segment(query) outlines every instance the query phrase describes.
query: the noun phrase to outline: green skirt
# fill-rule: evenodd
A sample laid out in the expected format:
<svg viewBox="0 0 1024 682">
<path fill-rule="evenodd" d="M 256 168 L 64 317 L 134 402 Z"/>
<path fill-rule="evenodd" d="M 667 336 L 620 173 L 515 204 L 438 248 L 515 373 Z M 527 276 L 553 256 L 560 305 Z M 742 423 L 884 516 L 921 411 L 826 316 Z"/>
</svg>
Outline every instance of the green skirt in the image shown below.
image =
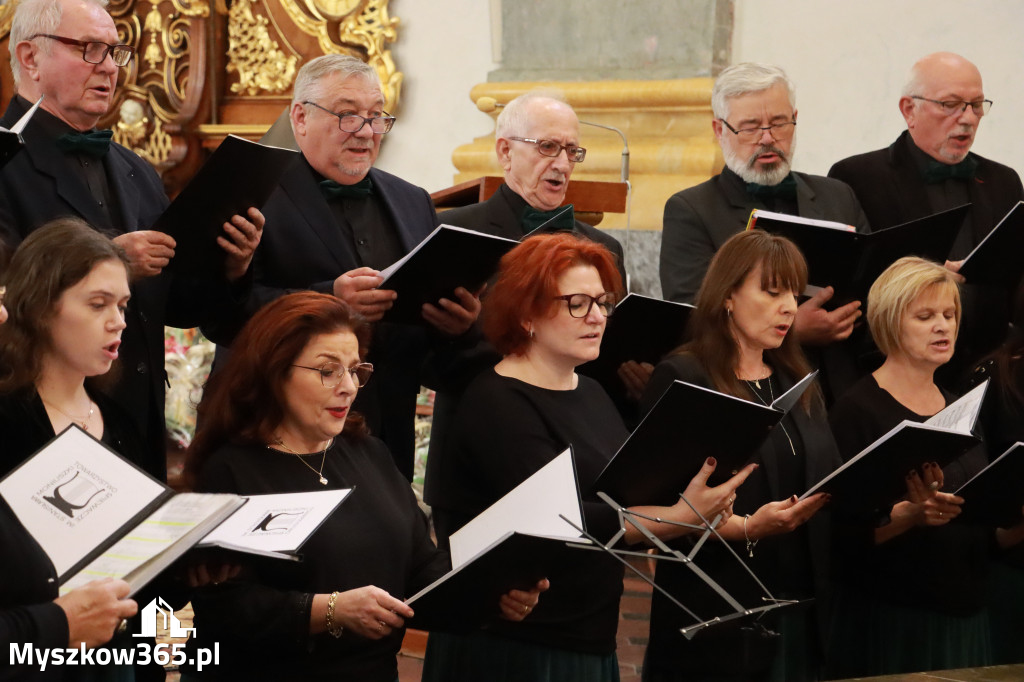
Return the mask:
<svg viewBox="0 0 1024 682">
<path fill-rule="evenodd" d="M 616 653 L 605 655 L 585 654 L 498 637 L 481 632 L 468 635 L 458 635 L 436 632 L 430 634 L 425 655 L 422 682 L 521 682 L 620 682 Z"/>
<path fill-rule="evenodd" d="M 975 615 L 960 617 L 888 603 L 863 594 L 844 591 L 838 595 L 829 641 L 827 679 L 839 679 L 987 666 L 992 664 L 992 638 L 988 612 L 984 610 Z"/>
</svg>

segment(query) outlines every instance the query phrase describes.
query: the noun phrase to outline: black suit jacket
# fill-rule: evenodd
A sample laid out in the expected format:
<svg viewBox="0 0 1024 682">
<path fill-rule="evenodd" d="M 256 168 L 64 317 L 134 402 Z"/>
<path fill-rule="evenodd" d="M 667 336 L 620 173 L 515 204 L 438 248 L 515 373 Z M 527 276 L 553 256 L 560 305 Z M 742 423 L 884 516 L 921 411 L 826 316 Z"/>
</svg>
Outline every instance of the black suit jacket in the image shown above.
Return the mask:
<svg viewBox="0 0 1024 682">
<path fill-rule="evenodd" d="M 657 670 L 689 671 L 695 674 L 748 674 L 769 663 L 774 651 L 769 647 L 746 646 L 758 637 L 746 639 L 744 633 L 731 626 L 714 627 L 689 641 L 680 636 L 679 628 L 693 623 L 681 609 L 656 591 L 653 600 L 647 663 Z M 797 429 L 788 436 L 803 443 L 805 491 L 842 464 L 822 404 L 813 398 L 810 413 L 799 404 L 789 412 L 792 419 L 784 424 L 788 430 Z M 813 641 L 805 641 L 807 648 L 818 647 L 820 661 L 825 646 L 832 590 L 830 560 L 831 526 L 827 508 L 811 518 L 800 532 L 806 532 L 808 555 L 813 564 L 802 571 L 812 579 L 806 587 L 815 598 L 816 630 Z M 758 450 L 753 460 L 760 465 L 737 491 L 736 515 L 753 514 L 761 505 L 783 498 L 787 493 L 780 490 L 780 459 L 794 457 L 788 446 L 779 451 L 770 437 Z M 693 572 L 677 563 L 658 562 L 655 582 L 703 618 L 726 612 L 728 608 Z M 696 563 L 746 606 L 760 606 L 760 595 L 733 556 L 716 541 L 706 543 L 694 559 Z M 713 389 L 710 377 L 696 357 L 690 354 L 676 354 L 668 357 L 657 366 L 641 400 L 641 410 L 650 410 L 673 381 L 678 380 Z M 776 537 L 767 537 L 760 541 L 751 559 L 742 541 L 733 543 L 733 548 L 756 574 L 765 559 L 757 553 L 771 554 Z M 780 372 L 777 376 L 783 390 L 790 388 L 794 381 Z M 689 540 L 684 538 L 675 542 L 688 550 Z M 762 571 L 780 572 L 780 567 L 763 567 Z M 758 499 L 757 491 L 767 492 L 768 497 Z M 767 586 L 778 598 L 777 586 Z M 777 622 L 773 616 L 768 616 L 768 623 Z"/>
<path fill-rule="evenodd" d="M 925 185 L 907 145 L 914 144 L 906 130 L 898 139 L 887 148 L 851 157 L 838 162 L 830 169 L 829 176 L 850 184 L 862 204 L 874 229 L 883 229 L 934 213 L 929 201 Z M 957 387 L 962 374 L 974 366 L 978 359 L 998 345 L 1005 335 L 1009 321 L 1011 293 L 996 288 L 976 286 L 968 282 L 963 288 L 964 313 L 956 356 L 939 374 L 940 383 L 951 390 Z M 1024 187 L 1018 174 L 1011 168 L 970 152 L 970 157 L 977 161 L 976 178 L 967 185 L 971 204 L 969 216 L 971 234 L 968 243 L 971 248 L 977 245 L 1018 201 L 1024 200 Z M 961 258 L 967 254 L 951 254 L 951 258 Z"/>
<path fill-rule="evenodd" d="M 689 303 L 693 302 L 714 254 L 729 238 L 745 229 L 752 209 L 767 209 L 764 203 L 718 175 L 705 182 L 674 194 L 665 204 L 659 270 L 663 296 L 667 300 Z M 819 176 L 793 172 L 797 185 L 798 214 L 802 217 L 835 221 L 853 225 L 861 232 L 869 231 L 868 220 L 851 188 L 840 182 Z"/>
<path fill-rule="evenodd" d="M 169 204 L 160 179 L 151 166 L 126 148 L 113 142 L 104 160 L 111 192 L 118 202 L 123 223 L 115 226 L 99 208 L 88 189 L 53 141 L 33 119 L 22 133 L 26 145 L 0 172 L 0 236 L 12 252 L 29 233 L 57 217 L 76 216 L 111 236 L 149 228 Z M 120 374 L 109 395 L 135 420 L 147 443 L 147 456 L 139 464 L 158 479 L 166 480 L 164 429 L 164 326 L 195 327 L 219 313 L 231 300 L 227 284 L 167 272 L 134 283 L 119 354 Z M 18 97 L 12 99 L 0 123 L 9 128 L 26 110 Z"/>
<path fill-rule="evenodd" d="M 448 463 L 449 435 L 462 393 L 478 373 L 493 366 L 502 358 L 476 329 L 464 338 L 440 348 L 431 358 L 429 366 L 431 374 L 430 383 L 436 390 L 424 494 L 429 505 L 449 498 L 448 493 L 441 488 L 442 482 L 456 480 L 456 477 L 445 475 L 444 470 Z M 524 238 L 519 212 L 506 193 L 512 193 L 511 189 L 504 185 L 489 198 L 482 202 L 448 210 L 440 213 L 440 222 L 514 240 Z M 576 220 L 574 229 L 578 234 L 603 245 L 614 255 L 624 284 L 626 279 L 623 250 L 618 241 L 595 227 Z M 446 540 L 451 531 L 446 525 L 449 521 L 444 515 L 435 513 L 434 521 L 438 529 L 438 538 Z"/>
<path fill-rule="evenodd" d="M 287 293 L 304 290 L 333 293 L 333 282 L 338 276 L 363 265 L 351 243 L 343 238 L 335 217 L 320 189 L 311 167 L 304 160 L 293 163 L 262 210 L 266 219 L 263 237 L 253 263 L 254 281 L 247 312 L 250 316 L 264 305 Z M 376 365 L 373 379 L 359 392 L 356 407 L 366 418 L 372 432 L 386 442 L 403 474 L 412 479 L 415 401 L 420 387 L 420 367 L 435 336 L 421 328 L 383 323 L 376 326 L 368 360 Z M 426 191 L 383 171 L 371 169 L 369 173 L 374 189 L 398 234 L 404 251 L 408 252 L 424 239 L 438 224 L 432 202 Z"/>
</svg>

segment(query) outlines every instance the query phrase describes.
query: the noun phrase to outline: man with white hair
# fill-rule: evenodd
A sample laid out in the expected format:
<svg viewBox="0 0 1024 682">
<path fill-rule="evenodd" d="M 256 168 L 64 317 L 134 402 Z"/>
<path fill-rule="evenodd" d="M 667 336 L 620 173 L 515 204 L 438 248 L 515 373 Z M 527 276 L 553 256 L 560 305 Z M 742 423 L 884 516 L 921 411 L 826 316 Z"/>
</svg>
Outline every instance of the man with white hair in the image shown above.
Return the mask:
<svg viewBox="0 0 1024 682">
<path fill-rule="evenodd" d="M 914 64 L 898 103 L 908 128 L 887 148 L 843 159 L 833 166 L 828 175 L 852 186 L 874 229 L 882 229 L 968 203 L 972 206 L 955 240 L 947 266 L 956 271 L 960 262 L 1017 202 L 1024 200 L 1024 187 L 1016 170 L 970 152 L 980 123 L 993 104 L 985 97 L 981 74 L 975 65 L 960 55 L 940 51 L 922 58 Z M 968 284 L 964 288 L 964 317 L 956 357 L 945 372 L 948 377 L 993 348 L 1005 335 L 1010 314 L 1009 292 Z"/>
<path fill-rule="evenodd" d="M 851 189 L 839 181 L 791 171 L 797 121 L 794 86 L 780 67 L 743 62 L 726 68 L 717 78 L 712 92 L 713 132 L 722 150 L 726 166 L 720 174 L 705 182 L 674 194 L 665 205 L 660 262 L 660 275 L 664 298 L 692 304 L 714 252 L 730 237 L 744 229 L 753 209 L 769 210 L 809 218 L 830 220 L 854 225 L 859 231 L 867 231 L 868 221 Z M 822 306 L 832 295 L 827 288 L 799 308 L 795 330 L 802 343 L 825 344 L 848 337 L 860 313 L 858 301 L 826 313 Z"/>
<path fill-rule="evenodd" d="M 254 260 L 255 280 L 249 313 L 278 297 L 295 290 L 313 290 L 338 296 L 370 322 L 380 320 L 398 295 L 394 291 L 378 288 L 383 280 L 378 272 L 401 258 L 423 240 L 439 224 L 428 192 L 374 167 L 383 137 L 396 121 L 387 113 L 378 75 L 372 67 L 350 55 L 323 55 L 305 64 L 296 78 L 290 110 L 291 126 L 302 157 L 292 165 L 263 209 L 267 224 L 263 242 Z M 422 313 L 432 330 L 386 323 L 377 325 L 368 360 L 376 366 L 373 380 L 360 390 L 355 408 L 365 416 L 372 432 L 387 443 L 401 472 L 411 480 L 413 472 L 415 402 L 420 386 L 420 367 L 431 345 L 461 335 L 470 328 L 480 310 L 479 300 L 461 287 L 456 292 L 458 301 L 443 299 L 436 305 L 425 305 Z"/>
</svg>

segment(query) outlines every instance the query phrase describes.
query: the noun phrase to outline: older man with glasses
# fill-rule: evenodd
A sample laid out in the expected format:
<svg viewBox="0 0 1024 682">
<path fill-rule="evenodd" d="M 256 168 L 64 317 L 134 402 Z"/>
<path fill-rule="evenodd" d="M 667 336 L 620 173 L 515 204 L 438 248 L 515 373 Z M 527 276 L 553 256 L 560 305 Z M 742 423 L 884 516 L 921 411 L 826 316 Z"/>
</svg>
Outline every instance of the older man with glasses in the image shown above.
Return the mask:
<svg viewBox="0 0 1024 682">
<path fill-rule="evenodd" d="M 703 183 L 670 196 L 665 207 L 659 269 L 664 298 L 692 304 L 714 254 L 731 236 L 745 229 L 752 209 L 763 209 L 808 218 L 837 221 L 867 232 L 868 221 L 851 189 L 840 181 L 792 171 L 797 121 L 794 86 L 782 68 L 755 63 L 740 63 L 723 70 L 712 87 L 712 128 L 722 150 L 725 166 L 720 174 Z M 803 345 L 826 346 L 848 339 L 861 313 L 857 300 L 828 312 L 823 306 L 832 297 L 832 289 L 826 288 L 799 306 L 794 331 Z M 831 394 L 853 381 L 856 373 L 847 354 L 828 353 L 821 360 L 826 376 L 835 386 L 826 387 Z"/>
<path fill-rule="evenodd" d="M 336 295 L 372 323 L 381 320 L 398 294 L 380 286 L 380 271 L 406 255 L 439 224 L 428 192 L 374 166 L 383 137 L 396 122 L 387 112 L 378 75 L 372 66 L 348 55 L 325 55 L 306 63 L 295 78 L 289 123 L 302 156 L 284 174 L 278 187 L 263 208 L 268 226 L 254 262 L 255 279 L 248 314 L 288 292 L 304 289 Z M 420 369 L 429 350 L 467 332 L 480 311 L 479 299 L 460 287 L 454 300 L 442 299 L 438 305 L 425 305 L 422 313 L 426 326 L 417 327 L 383 323 L 377 326 L 370 356 L 377 372 L 359 395 L 354 408 L 365 416 L 371 431 L 387 443 L 400 471 L 411 481 L 414 461 L 414 429 L 416 398 L 422 382 Z"/>
<path fill-rule="evenodd" d="M 133 298 L 126 314 L 127 327 L 118 353 L 122 372 L 108 392 L 134 418 L 147 442 L 147 459 L 137 463 L 158 478 L 166 478 L 164 410 L 164 326 L 193 327 L 223 316 L 243 299 L 250 280 L 245 276 L 261 235 L 263 218 L 255 208 L 225 224 L 220 243 L 226 254 L 224 271 L 177 273 L 164 270 L 174 256 L 175 242 L 169 235 L 149 229 L 169 203 L 161 181 L 154 169 L 136 154 L 111 140 L 111 130 L 95 130 L 98 123 L 113 107 L 119 71 L 130 64 L 136 49 L 121 43 L 113 20 L 100 0 L 23 0 L 16 8 L 10 32 L 11 64 L 16 90 L 0 123 L 9 129 L 35 102 L 43 100 L 22 135 L 26 145 L 0 172 L 0 238 L 12 251 L 29 233 L 58 216 L 79 216 L 95 228 L 111 235 L 129 256 Z"/>
<path fill-rule="evenodd" d="M 982 118 L 990 111 L 993 102 L 985 96 L 980 72 L 974 64 L 957 54 L 941 52 L 922 57 L 912 68 L 898 103 L 908 128 L 889 147 L 841 160 L 830 169 L 829 176 L 850 184 L 859 199 L 874 229 L 882 229 L 967 203 L 972 205 L 952 248 L 947 266 L 956 271 L 960 262 L 1024 195 L 1024 187 L 1016 170 L 970 152 Z M 995 346 L 1005 336 L 1010 313 L 1010 296 L 1007 292 L 968 283 L 964 288 L 964 320 L 955 358 L 937 377 L 941 384 L 952 385 L 954 376 Z"/>
</svg>

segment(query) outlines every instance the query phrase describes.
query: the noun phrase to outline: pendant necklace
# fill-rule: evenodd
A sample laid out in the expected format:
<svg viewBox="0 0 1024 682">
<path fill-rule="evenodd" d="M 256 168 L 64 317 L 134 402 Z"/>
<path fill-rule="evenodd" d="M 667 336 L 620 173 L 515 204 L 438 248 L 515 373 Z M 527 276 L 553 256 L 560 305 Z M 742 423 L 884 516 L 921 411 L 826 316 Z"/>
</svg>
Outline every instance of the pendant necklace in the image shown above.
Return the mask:
<svg viewBox="0 0 1024 682">
<path fill-rule="evenodd" d="M 74 416 L 66 412 L 53 403 L 39 396 L 43 403 L 51 407 L 69 419 L 74 423 L 82 428 L 82 430 L 88 432 L 89 428 L 88 422 L 91 420 L 95 412 L 95 405 L 91 399 L 89 402 L 89 409 L 88 414 L 84 417 L 80 417 Z"/>
<path fill-rule="evenodd" d="M 323 475 L 323 471 L 326 459 L 326 453 L 333 444 L 335 438 L 331 438 L 325 447 L 322 454 L 322 459 L 319 471 L 303 459 L 304 455 L 293 450 L 283 443 L 282 438 L 277 437 L 273 444 L 296 456 L 303 464 L 317 475 L 321 485 L 327 485 L 328 481 Z M 268 449 L 275 449 L 268 445 Z"/>
<path fill-rule="evenodd" d="M 762 396 L 758 392 L 754 390 L 754 386 L 761 388 L 758 381 L 745 380 L 752 392 L 758 399 L 761 403 L 769 407 L 774 401 L 774 396 L 772 386 L 771 375 L 769 375 L 766 381 L 771 402 L 766 402 Z M 780 420 L 779 425 L 787 439 L 793 456 L 796 456 L 795 448 L 792 440 L 784 425 Z"/>
</svg>

